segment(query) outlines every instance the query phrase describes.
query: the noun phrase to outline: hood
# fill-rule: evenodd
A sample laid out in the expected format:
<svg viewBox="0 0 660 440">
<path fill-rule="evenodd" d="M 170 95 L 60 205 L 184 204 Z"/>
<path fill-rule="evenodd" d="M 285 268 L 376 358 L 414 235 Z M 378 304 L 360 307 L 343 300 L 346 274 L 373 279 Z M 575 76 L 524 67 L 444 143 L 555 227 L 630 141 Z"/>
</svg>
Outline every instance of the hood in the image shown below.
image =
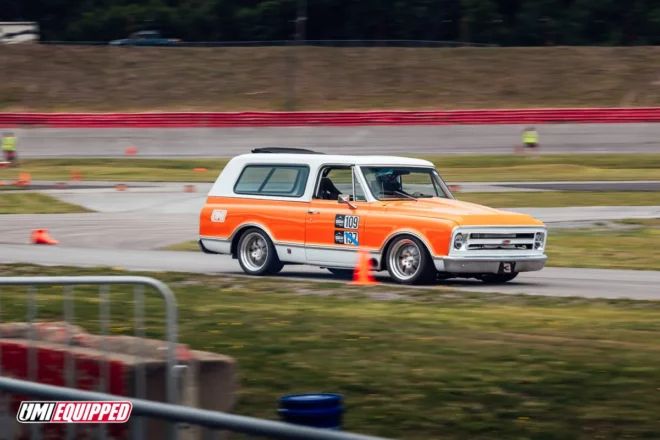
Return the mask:
<svg viewBox="0 0 660 440">
<path fill-rule="evenodd" d="M 389 212 L 419 217 L 426 217 L 450 220 L 461 226 L 544 226 L 543 222 L 535 219 L 529 215 L 496 209 L 485 206 L 463 201 L 439 198 L 434 199 L 402 200 L 385 202 Z"/>
</svg>

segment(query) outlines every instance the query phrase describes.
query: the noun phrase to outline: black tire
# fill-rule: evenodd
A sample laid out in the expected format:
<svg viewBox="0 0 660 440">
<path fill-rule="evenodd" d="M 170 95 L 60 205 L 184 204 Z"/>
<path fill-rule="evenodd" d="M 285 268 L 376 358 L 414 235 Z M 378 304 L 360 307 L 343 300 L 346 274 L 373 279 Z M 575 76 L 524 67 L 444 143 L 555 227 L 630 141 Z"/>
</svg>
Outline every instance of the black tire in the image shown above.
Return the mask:
<svg viewBox="0 0 660 440">
<path fill-rule="evenodd" d="M 351 269 L 337 268 L 327 268 L 329 272 L 330 272 L 337 277 L 343 279 L 351 279 L 353 276 L 354 272 L 355 271 Z"/>
<path fill-rule="evenodd" d="M 478 278 L 485 283 L 490 284 L 503 284 L 512 280 L 518 276 L 518 272 L 507 274 L 483 274 Z"/>
<path fill-rule="evenodd" d="M 395 239 L 389 247 L 386 256 L 386 266 L 391 278 L 399 284 L 414 285 L 428 284 L 436 280 L 437 271 L 433 263 L 432 258 L 424 244 L 418 239 L 412 236 L 405 235 Z M 411 258 L 415 259 L 415 254 L 418 254 L 418 262 L 416 268 L 412 276 L 406 276 L 404 267 L 408 263 L 401 261 L 401 256 L 398 257 L 394 254 L 406 254 L 409 250 L 413 251 L 407 258 Z M 398 260 L 398 267 L 394 266 Z M 414 263 L 410 263 L 412 266 L 414 271 Z"/>
<path fill-rule="evenodd" d="M 266 233 L 257 228 L 251 228 L 243 233 L 238 243 L 236 254 L 240 265 L 245 274 L 257 276 L 273 274 L 279 272 L 283 266 L 277 255 L 276 250 L 272 242 Z"/>
</svg>

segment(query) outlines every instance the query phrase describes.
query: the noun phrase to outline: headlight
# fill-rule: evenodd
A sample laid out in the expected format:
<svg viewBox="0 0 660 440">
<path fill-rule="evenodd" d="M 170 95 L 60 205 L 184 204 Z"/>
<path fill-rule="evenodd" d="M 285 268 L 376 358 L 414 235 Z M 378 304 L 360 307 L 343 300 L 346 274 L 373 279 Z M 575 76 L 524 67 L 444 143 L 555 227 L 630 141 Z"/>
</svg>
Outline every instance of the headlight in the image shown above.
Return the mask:
<svg viewBox="0 0 660 440">
<path fill-rule="evenodd" d="M 535 249 L 539 249 L 543 248 L 545 239 L 545 234 L 543 233 L 539 232 L 535 234 Z"/>
<path fill-rule="evenodd" d="M 458 250 L 462 248 L 464 243 L 464 238 L 462 234 L 460 233 L 459 233 L 455 235 L 454 240 L 454 244 L 453 242 L 454 248 Z"/>
</svg>

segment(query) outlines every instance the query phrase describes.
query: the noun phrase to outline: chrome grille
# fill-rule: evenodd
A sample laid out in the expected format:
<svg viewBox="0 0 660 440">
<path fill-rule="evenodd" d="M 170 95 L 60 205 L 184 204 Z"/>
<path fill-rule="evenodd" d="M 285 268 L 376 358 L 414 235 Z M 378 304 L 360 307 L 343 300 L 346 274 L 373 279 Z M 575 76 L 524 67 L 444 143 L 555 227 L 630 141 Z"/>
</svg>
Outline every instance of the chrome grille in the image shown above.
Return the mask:
<svg viewBox="0 0 660 440">
<path fill-rule="evenodd" d="M 467 240 L 465 249 L 470 250 L 507 250 L 511 251 L 530 250 L 534 250 L 534 244 L 535 232 L 505 233 L 471 233 L 467 234 Z"/>
<path fill-rule="evenodd" d="M 535 233 L 531 232 L 529 233 L 469 233 L 469 239 L 493 239 L 497 240 L 512 239 L 529 239 L 533 241 Z"/>
</svg>

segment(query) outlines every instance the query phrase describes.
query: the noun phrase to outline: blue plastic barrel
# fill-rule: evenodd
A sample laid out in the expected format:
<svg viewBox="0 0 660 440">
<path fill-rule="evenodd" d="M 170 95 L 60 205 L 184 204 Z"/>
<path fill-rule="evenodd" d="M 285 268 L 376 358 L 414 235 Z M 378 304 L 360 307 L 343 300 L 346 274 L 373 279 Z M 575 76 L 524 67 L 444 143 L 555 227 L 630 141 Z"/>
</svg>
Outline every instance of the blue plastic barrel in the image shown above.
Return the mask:
<svg viewBox="0 0 660 440">
<path fill-rule="evenodd" d="M 337 430 L 341 429 L 342 416 L 344 412 L 343 401 L 343 396 L 338 394 L 322 393 L 318 394 L 301 394 L 284 396 L 280 398 L 278 413 L 282 420 L 289 423 L 324 429 L 330 429 Z"/>
</svg>

